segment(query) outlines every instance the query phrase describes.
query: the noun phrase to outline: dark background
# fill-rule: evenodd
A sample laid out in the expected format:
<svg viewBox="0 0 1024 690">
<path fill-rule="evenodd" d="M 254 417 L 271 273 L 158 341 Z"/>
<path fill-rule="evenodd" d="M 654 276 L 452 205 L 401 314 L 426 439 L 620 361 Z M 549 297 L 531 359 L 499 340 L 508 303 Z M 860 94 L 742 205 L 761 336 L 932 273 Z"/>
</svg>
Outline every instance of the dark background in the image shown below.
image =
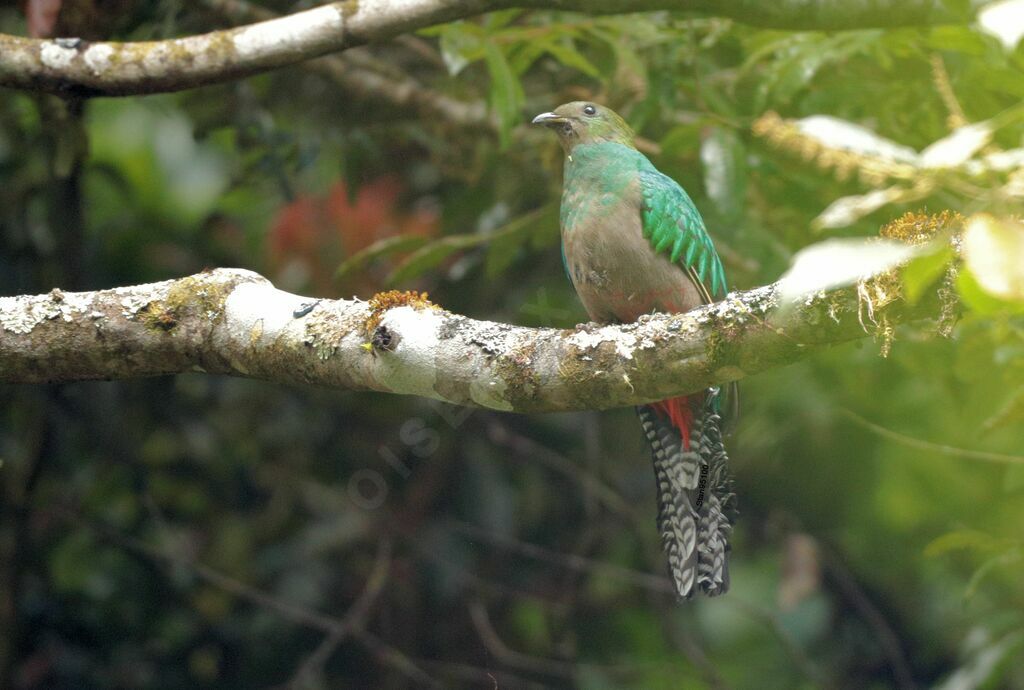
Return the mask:
<svg viewBox="0 0 1024 690">
<path fill-rule="evenodd" d="M 192 374 L 138 381 L 0 387 L 0 587 L 3 670 L 10 688 L 467 687 L 883 687 L 1024 688 L 1021 555 L 1024 485 L 1024 327 L 1018 317 L 968 312 L 951 339 L 937 338 L 931 323 L 899 327 L 888 359 L 871 337 L 743 382 L 743 415 L 730 442 L 742 517 L 734 536 L 731 591 L 722 599 L 673 603 L 654 526 L 653 472 L 633 411 L 523 416 L 448 407 L 418 399 L 302 388 Z M 304 66 L 181 94 L 67 103 L 48 97 L 0 90 L 0 294 L 103 288 L 177 277 L 217 265 L 256 269 L 284 289 L 319 297 L 363 297 L 391 287 L 425 290 L 445 308 L 474 317 L 527 325 L 571 326 L 584 318 L 561 268 L 555 215 L 562 157 L 553 137 L 522 123 L 566 100 L 592 98 L 616 108 L 636 127 L 655 165 L 684 184 L 703 212 L 735 290 L 775 281 L 796 250 L 830 236 L 871 235 L 886 221 L 909 209 L 1016 212 L 993 177 L 963 183 L 942 179 L 924 199 L 884 207 L 839 230 L 813 231 L 812 220 L 835 199 L 891 183 L 864 175 L 860 160 L 753 135 L 752 124 L 769 110 L 788 118 L 831 114 L 918 150 L 949 134 L 946 78 L 969 120 L 989 118 L 1024 97 L 1021 53 L 970 27 L 799 33 L 754 29 L 729 21 L 663 13 L 614 17 L 511 11 L 460 22 L 361 52 L 361 67 L 391 84 L 403 79 L 491 113 L 474 124 L 335 80 Z M 117 7 L 116 19 L 64 16 L 79 32 L 137 41 L 200 32 L 224 25 L 215 13 L 164 0 Z M 10 8 L 0 10 L 0 30 L 17 34 L 56 32 Z M 395 236 L 402 251 L 378 252 L 335 279 L 340 262 Z M 1005 149 L 1019 144 L 1022 128 L 1013 121 L 996 135 Z M 1003 454 L 992 462 L 959 448 Z"/>
</svg>

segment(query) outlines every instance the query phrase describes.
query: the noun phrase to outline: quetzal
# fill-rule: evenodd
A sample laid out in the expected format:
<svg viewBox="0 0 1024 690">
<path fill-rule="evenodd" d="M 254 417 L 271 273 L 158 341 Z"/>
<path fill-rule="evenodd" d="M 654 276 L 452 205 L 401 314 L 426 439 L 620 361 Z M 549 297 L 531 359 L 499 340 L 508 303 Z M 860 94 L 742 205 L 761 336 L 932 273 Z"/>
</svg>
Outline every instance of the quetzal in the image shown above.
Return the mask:
<svg viewBox="0 0 1024 690">
<path fill-rule="evenodd" d="M 725 295 L 725 272 L 698 210 L 680 185 L 657 169 L 633 144 L 633 131 L 619 115 L 607 108 L 590 102 L 571 102 L 532 120 L 555 131 L 566 154 L 560 216 L 563 258 L 568 275 L 591 320 L 603 323 L 630 322 L 652 311 L 682 313 Z M 698 589 L 712 597 L 728 589 L 728 538 L 735 516 L 735 500 L 721 436 L 719 390 L 714 388 L 701 393 L 637 407 L 643 430 L 652 449 L 657 488 L 658 526 L 672 579 L 679 597 L 689 597 Z"/>
</svg>

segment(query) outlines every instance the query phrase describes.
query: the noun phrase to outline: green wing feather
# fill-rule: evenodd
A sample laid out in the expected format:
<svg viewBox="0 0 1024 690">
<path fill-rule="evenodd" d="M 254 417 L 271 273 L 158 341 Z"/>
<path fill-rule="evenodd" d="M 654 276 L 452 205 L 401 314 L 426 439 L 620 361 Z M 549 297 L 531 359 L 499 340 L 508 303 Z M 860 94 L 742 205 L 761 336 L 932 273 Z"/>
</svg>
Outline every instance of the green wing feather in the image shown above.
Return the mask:
<svg viewBox="0 0 1024 690">
<path fill-rule="evenodd" d="M 720 259 L 706 230 L 702 217 L 690 198 L 680 185 L 652 167 L 639 173 L 643 203 L 642 214 L 643 233 L 657 253 L 667 252 L 672 262 L 681 262 L 686 269 L 696 276 L 713 298 L 722 298 L 726 292 L 726 278 Z"/>
<path fill-rule="evenodd" d="M 671 245 L 669 257 L 673 263 L 681 262 L 692 278 L 699 280 L 702 290 L 707 293 L 708 300 L 725 297 L 726 291 L 726 279 L 723 266 L 708 234 L 701 215 L 686 192 L 678 183 L 658 171 L 648 162 L 649 168 L 640 171 L 640 183 L 642 195 L 642 226 L 644 235 L 659 254 Z M 734 420 L 738 414 L 738 386 L 732 382 L 721 398 L 716 393 L 713 403 L 715 410 L 725 408 Z M 722 404 L 723 396 L 726 402 Z"/>
</svg>

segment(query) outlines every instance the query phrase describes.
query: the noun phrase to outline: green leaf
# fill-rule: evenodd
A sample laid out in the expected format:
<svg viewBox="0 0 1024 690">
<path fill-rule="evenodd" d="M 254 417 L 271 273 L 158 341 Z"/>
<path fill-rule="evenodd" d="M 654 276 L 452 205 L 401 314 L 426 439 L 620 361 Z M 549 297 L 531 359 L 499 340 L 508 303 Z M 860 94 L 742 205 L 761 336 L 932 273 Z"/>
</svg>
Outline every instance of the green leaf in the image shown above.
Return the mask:
<svg viewBox="0 0 1024 690">
<path fill-rule="evenodd" d="M 1005 494 L 1018 494 L 1024 490 L 1024 464 L 1008 467 L 1003 479 L 1002 487 Z"/>
<path fill-rule="evenodd" d="M 485 262 L 485 271 L 488 278 L 497 278 L 517 259 L 519 249 L 524 245 L 523 238 L 516 235 L 507 235 L 495 239 L 488 247 Z"/>
<path fill-rule="evenodd" d="M 995 413 L 983 422 L 983 427 L 987 432 L 1009 424 L 1024 425 L 1024 387 L 1018 387 L 1016 390 L 1010 393 L 1006 400 Z"/>
<path fill-rule="evenodd" d="M 512 9 L 493 11 L 484 15 L 484 23 L 487 29 L 492 32 L 496 31 L 510 24 L 517 18 L 524 13 L 523 9 L 514 8 Z"/>
<path fill-rule="evenodd" d="M 667 157 L 673 157 L 687 155 L 699 147 L 701 140 L 701 132 L 708 123 L 702 119 L 695 122 L 674 126 L 660 141 L 661 155 Z"/>
<path fill-rule="evenodd" d="M 1015 302 L 1024 308 L 1024 224 L 1009 220 L 996 218 L 987 214 L 977 214 L 969 219 L 963 235 L 963 250 L 966 264 L 978 286 L 990 295 L 1001 300 Z"/>
<path fill-rule="evenodd" d="M 534 224 L 530 233 L 530 248 L 535 251 L 544 249 L 559 243 L 560 239 L 558 212 L 558 204 L 552 204 L 549 209 L 549 212 L 541 216 L 540 220 Z"/>
<path fill-rule="evenodd" d="M 507 269 L 517 257 L 519 249 L 528 243 L 531 250 L 539 250 L 553 242 L 558 236 L 558 205 L 553 203 L 511 221 L 488 236 L 490 240 L 485 261 L 485 270 L 488 277 L 495 278 Z"/>
<path fill-rule="evenodd" d="M 589 26 L 586 30 L 587 34 L 606 44 L 614 56 L 614 67 L 608 67 L 608 74 L 614 74 L 614 83 L 627 82 L 634 88 L 645 90 L 649 81 L 646 63 L 636 51 L 632 41 L 623 40 L 621 31 L 611 30 L 598 26 Z"/>
<path fill-rule="evenodd" d="M 546 608 L 536 602 L 524 600 L 516 603 L 510 613 L 511 623 L 518 633 L 519 637 L 525 641 L 528 647 L 540 652 L 551 647 L 552 641 L 548 620 Z"/>
<path fill-rule="evenodd" d="M 562 64 L 571 67 L 584 74 L 595 79 L 601 79 L 601 74 L 597 67 L 581 54 L 576 48 L 575 44 L 570 39 L 564 43 L 551 43 L 545 46 L 545 51 Z"/>
<path fill-rule="evenodd" d="M 973 311 L 981 315 L 1014 314 L 1024 313 L 1024 304 L 1000 299 L 983 289 L 974 275 L 965 267 L 958 274 L 956 284 L 958 292 L 963 302 Z"/>
<path fill-rule="evenodd" d="M 702 143 L 700 153 L 704 171 L 705 190 L 724 220 L 732 225 L 743 216 L 746 192 L 747 176 L 745 147 L 741 139 L 734 131 L 719 127 L 710 128 Z"/>
<path fill-rule="evenodd" d="M 77 530 L 71 532 L 57 543 L 49 552 L 49 576 L 57 591 L 78 592 L 85 589 L 87 581 L 93 574 L 97 545 L 89 531 Z"/>
<path fill-rule="evenodd" d="M 387 284 L 394 285 L 418 277 L 428 270 L 437 266 L 447 258 L 457 252 L 478 245 L 487 238 L 483 235 L 460 234 L 443 238 L 420 248 L 405 259 L 387 278 Z"/>
<path fill-rule="evenodd" d="M 493 112 L 497 115 L 499 124 L 499 137 L 502 149 L 506 149 L 510 143 L 512 128 L 521 123 L 520 111 L 525 97 L 520 82 L 512 71 L 504 54 L 494 43 L 488 42 L 485 48 L 485 56 L 491 78 L 490 105 Z"/>
<path fill-rule="evenodd" d="M 971 549 L 981 551 L 991 551 L 1007 545 L 1005 541 L 997 539 L 986 533 L 976 530 L 961 529 L 951 532 L 935 539 L 925 547 L 924 552 L 925 557 L 936 557 L 955 550 Z"/>
<path fill-rule="evenodd" d="M 544 41 L 536 40 L 518 44 L 509 51 L 508 60 L 510 68 L 514 74 L 523 74 L 543 55 L 547 52 L 547 45 Z"/>
<path fill-rule="evenodd" d="M 902 277 L 905 299 L 911 304 L 916 304 L 927 289 L 947 271 L 954 255 L 952 248 L 947 245 L 942 247 L 939 251 L 914 258 L 903 268 Z"/>
<path fill-rule="evenodd" d="M 1024 20 L 1019 3 L 1011 2 L 990 2 L 978 12 L 978 24 L 981 30 L 997 38 L 1008 52 L 1013 52 L 1024 35 Z"/>
<path fill-rule="evenodd" d="M 956 52 L 967 56 L 979 58 L 984 56 L 987 51 L 986 40 L 977 33 L 966 26 L 949 25 L 936 27 L 930 30 L 924 45 L 929 50 L 948 52 Z"/>
<path fill-rule="evenodd" d="M 427 242 L 428 238 L 422 235 L 406 234 L 383 238 L 349 257 L 339 265 L 334 274 L 334 279 L 338 280 L 351 273 L 364 267 L 372 261 L 397 253 L 415 249 Z"/>
<path fill-rule="evenodd" d="M 516 249 L 528 240 L 534 245 L 539 234 L 547 240 L 556 236 L 558 204 L 552 203 L 522 215 L 491 232 L 467 233 L 444 237 L 419 248 L 394 270 L 387 280 L 390 285 L 420 276 L 426 271 L 438 265 L 454 253 L 487 244 L 491 245 L 490 252 L 500 252 L 504 254 L 501 259 L 488 257 L 488 270 L 503 270 L 514 258 Z"/>
<path fill-rule="evenodd" d="M 753 52 L 741 68 L 740 73 L 742 77 L 751 72 L 754 66 L 761 61 L 767 62 L 763 73 L 758 74 L 758 85 L 755 109 L 759 111 L 766 109 L 768 103 L 789 103 L 798 92 L 807 87 L 823 67 L 846 60 L 852 55 L 865 50 L 884 36 L 884 32 L 877 30 L 862 30 L 827 34 L 812 33 L 798 34 L 784 34 L 777 40 Z"/>
<path fill-rule="evenodd" d="M 991 572 L 1000 567 L 1014 565 L 1024 559 L 1024 550 L 1018 548 L 998 555 L 991 558 L 981 565 L 973 574 L 968 583 L 964 596 L 969 599 L 974 595 L 982 582 Z"/>
<path fill-rule="evenodd" d="M 480 28 L 473 24 L 465 22 L 457 22 L 443 26 L 440 36 L 439 46 L 442 58 L 451 76 L 457 75 L 468 65 L 483 57 L 483 37 Z"/>
</svg>

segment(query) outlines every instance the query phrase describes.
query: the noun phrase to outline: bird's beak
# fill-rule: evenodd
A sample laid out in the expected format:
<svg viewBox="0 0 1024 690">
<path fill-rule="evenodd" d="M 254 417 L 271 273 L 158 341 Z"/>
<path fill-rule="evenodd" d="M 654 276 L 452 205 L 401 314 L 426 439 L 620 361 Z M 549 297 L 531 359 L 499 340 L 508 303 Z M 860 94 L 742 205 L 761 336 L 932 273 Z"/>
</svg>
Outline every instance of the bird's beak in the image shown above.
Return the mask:
<svg viewBox="0 0 1024 690">
<path fill-rule="evenodd" d="M 553 112 L 546 112 L 538 115 L 532 120 L 532 124 L 550 127 L 562 124 L 566 122 L 566 118 L 560 116 Z"/>
</svg>

